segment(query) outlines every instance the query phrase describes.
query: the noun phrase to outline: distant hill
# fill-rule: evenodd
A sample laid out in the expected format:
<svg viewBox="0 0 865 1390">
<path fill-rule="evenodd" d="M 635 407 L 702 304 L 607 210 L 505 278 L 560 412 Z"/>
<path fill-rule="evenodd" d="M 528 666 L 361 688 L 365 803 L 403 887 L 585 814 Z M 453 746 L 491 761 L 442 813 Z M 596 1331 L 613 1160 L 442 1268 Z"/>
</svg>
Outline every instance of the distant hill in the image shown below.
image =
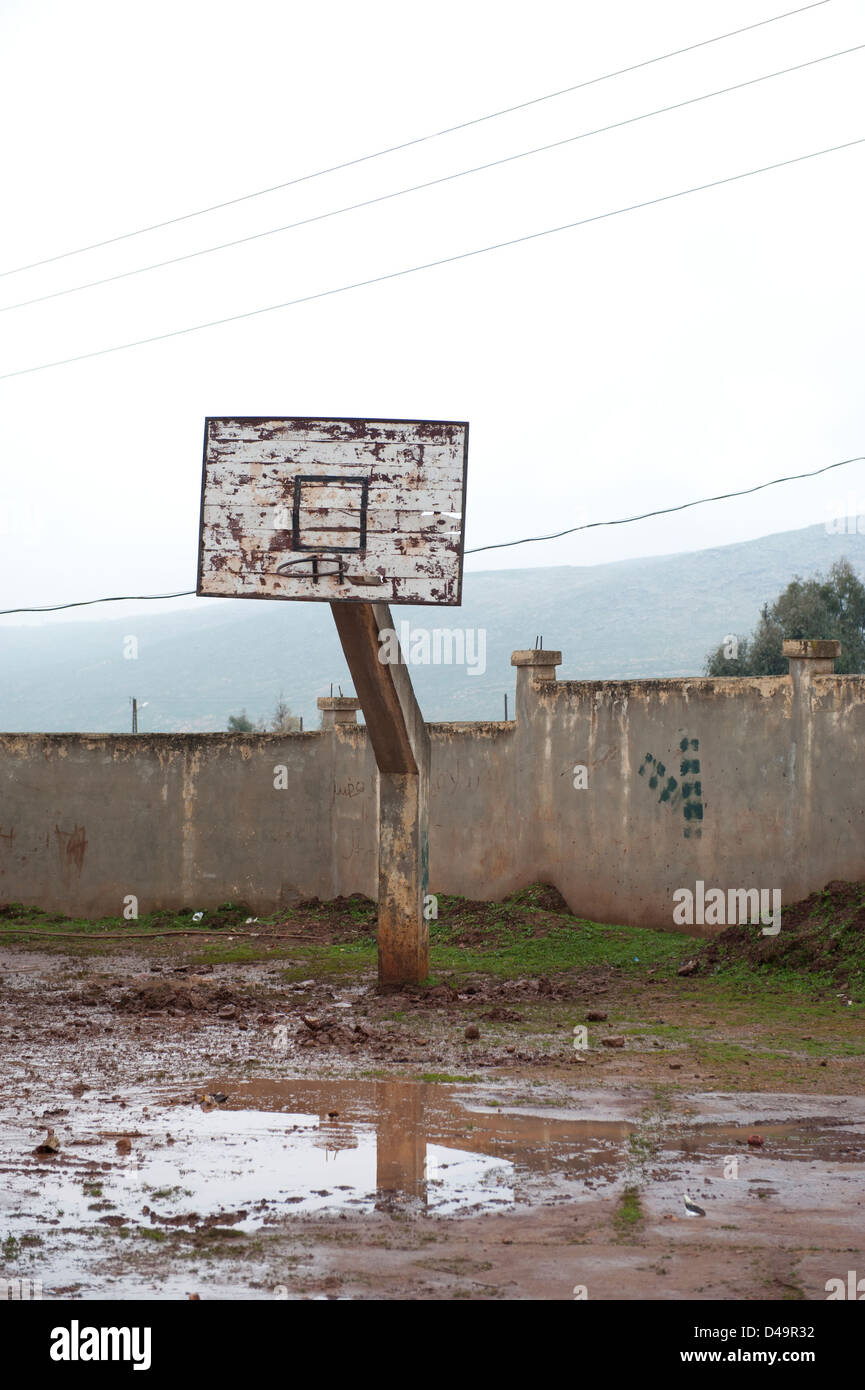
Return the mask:
<svg viewBox="0 0 865 1390">
<path fill-rule="evenodd" d="M 750 633 L 763 603 L 774 599 L 794 575 L 822 572 L 843 555 L 865 574 L 865 535 L 827 535 L 823 524 L 709 550 L 583 567 L 559 567 L 480 572 L 466 575 L 462 609 L 393 608 L 395 620 L 409 619 L 414 628 L 468 627 L 486 629 L 486 674 L 472 676 L 456 665 L 413 666 L 414 683 L 427 720 L 502 718 L 504 691 L 513 691 L 512 649 L 531 647 L 542 633 L 545 647 L 563 650 L 560 678 L 625 678 L 700 675 L 708 652 L 728 633 Z M 229 715 L 245 707 L 251 718 L 271 712 L 280 691 L 308 729 L 318 727 L 316 696 L 351 688 L 327 604 L 227 601 L 187 611 L 100 620 L 28 628 L 0 627 L 0 731 L 124 731 L 130 727 L 130 695 L 148 703 L 139 716 L 141 731 L 215 731 L 226 728 Z M 123 638 L 138 637 L 138 660 L 123 659 Z"/>
</svg>

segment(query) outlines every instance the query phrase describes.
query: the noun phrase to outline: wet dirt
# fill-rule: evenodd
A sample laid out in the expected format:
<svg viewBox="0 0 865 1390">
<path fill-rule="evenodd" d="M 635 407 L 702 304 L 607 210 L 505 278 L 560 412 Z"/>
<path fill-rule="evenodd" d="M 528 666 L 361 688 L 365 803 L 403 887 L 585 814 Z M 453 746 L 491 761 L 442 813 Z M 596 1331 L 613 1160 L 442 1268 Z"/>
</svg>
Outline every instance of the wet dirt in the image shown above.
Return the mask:
<svg viewBox="0 0 865 1390">
<path fill-rule="evenodd" d="M 659 1087 L 669 1063 L 646 1050 L 607 1054 L 599 1045 L 585 1062 L 575 1061 L 570 1030 L 553 1010 L 580 990 L 536 981 L 493 982 L 484 987 L 381 998 L 368 981 L 286 980 L 263 963 L 206 968 L 126 953 L 90 960 L 11 948 L 0 953 L 0 1034 L 5 1062 L 0 1082 L 0 1275 L 41 1280 L 45 1297 L 246 1298 L 570 1298 L 582 1287 L 590 1298 L 824 1298 L 826 1281 L 865 1267 L 865 1102 L 854 1094 L 713 1091 L 686 1076 Z M 534 1006 L 553 1012 L 545 1034 L 524 1031 Z M 51 1128 L 60 1144 L 56 1154 L 33 1153 Z M 465 1023 L 480 1018 L 481 1040 L 465 1043 Z M 707 1215 L 688 1215 L 685 1192 Z M 622 1194 L 638 1193 L 629 1218 Z"/>
</svg>

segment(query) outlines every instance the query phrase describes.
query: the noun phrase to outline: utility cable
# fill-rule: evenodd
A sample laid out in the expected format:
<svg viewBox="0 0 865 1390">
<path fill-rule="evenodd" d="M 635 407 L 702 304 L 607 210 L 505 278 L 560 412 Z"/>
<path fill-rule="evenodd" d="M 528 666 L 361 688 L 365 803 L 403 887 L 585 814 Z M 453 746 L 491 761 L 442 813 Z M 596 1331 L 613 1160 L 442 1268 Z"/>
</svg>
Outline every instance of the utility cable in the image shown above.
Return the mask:
<svg viewBox="0 0 865 1390">
<path fill-rule="evenodd" d="M 0 313 L 21 309 L 192 260 L 200 257 L 236 247 L 425 190 L 471 175 L 499 167 L 665 114 L 811 67 L 838 57 L 861 51 L 865 47 L 863 43 L 713 91 L 536 147 L 345 206 L 309 216 L 296 221 L 160 261 L 61 289 L 14 303 L 0 306 Z"/>
<path fill-rule="evenodd" d="M 560 532 L 541 536 L 527 537 L 512 541 L 481 546 L 466 550 L 465 554 L 475 554 L 494 549 L 505 548 L 554 539 L 583 530 L 628 524 L 652 517 L 670 514 L 702 505 L 747 495 L 787 482 L 813 477 L 856 462 L 865 461 L 865 456 L 855 456 L 814 470 L 773 479 L 750 488 L 694 500 L 686 503 L 633 516 L 607 521 L 585 523 Z M 127 596 L 118 596 L 31 608 L 18 608 L 0 611 L 0 616 L 23 613 L 46 612 L 117 601 L 161 600 L 171 598 L 196 595 L 197 590 L 191 590 L 171 594 Z"/>
<path fill-rule="evenodd" d="M 252 192 L 83 246 L 0 272 L 0 278 L 33 269 L 155 231 L 333 173 L 356 166 L 539 104 L 702 48 L 822 6 L 831 0 L 814 0 L 809 4 L 683 47 L 535 98 L 349 160 Z"/>
<path fill-rule="evenodd" d="M 768 172 L 791 166 L 865 143 L 865 136 L 853 140 L 712 181 L 542 230 L 398 270 L 239 313 L 52 361 L 0 374 L 1 381 L 63 366 L 229 324 L 394 280 L 423 271 L 463 261 L 491 252 L 501 250 L 628 213 L 669 202 L 692 194 L 730 184 Z"/>
</svg>

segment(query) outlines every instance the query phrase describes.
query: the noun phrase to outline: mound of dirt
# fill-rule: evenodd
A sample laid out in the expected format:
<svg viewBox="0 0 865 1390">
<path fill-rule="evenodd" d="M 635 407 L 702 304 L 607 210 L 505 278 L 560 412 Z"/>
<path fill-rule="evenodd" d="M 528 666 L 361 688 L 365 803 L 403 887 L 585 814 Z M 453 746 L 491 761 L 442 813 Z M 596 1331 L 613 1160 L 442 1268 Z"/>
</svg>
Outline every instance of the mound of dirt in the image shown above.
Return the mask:
<svg viewBox="0 0 865 1390">
<path fill-rule="evenodd" d="M 540 937 L 563 925 L 562 917 L 573 923 L 573 915 L 559 891 L 553 885 L 538 883 L 517 891 L 499 903 L 443 896 L 439 910 L 439 923 L 448 927 L 457 934 L 457 944 L 461 946 L 490 945 L 498 935 L 529 927 L 530 935 Z"/>
<path fill-rule="evenodd" d="M 544 911 L 557 914 L 572 916 L 571 910 L 559 890 L 553 885 L 540 883 L 535 884 L 506 900 L 508 902 L 527 902 Z"/>
<path fill-rule="evenodd" d="M 343 1048 L 355 1048 L 368 1044 L 374 1037 L 369 1027 L 360 1023 L 346 1026 L 335 1020 L 326 1017 L 320 1018 L 301 1015 L 303 1026 L 297 1031 L 296 1040 L 300 1046 L 337 1046 Z M 388 1042 L 395 1041 L 391 1037 Z"/>
<path fill-rule="evenodd" d="M 179 980 L 164 979 L 144 980 L 123 992 L 113 1005 L 120 1012 L 138 1014 L 175 1010 L 185 1013 L 218 1013 L 220 1009 L 230 1006 L 240 1009 L 245 1002 L 242 996 L 224 985 L 215 985 L 210 981 L 192 976 Z"/>
<path fill-rule="evenodd" d="M 325 943 L 346 941 L 375 933 L 377 925 L 377 903 L 363 894 L 357 893 L 346 897 L 341 895 L 329 901 L 322 901 L 315 897 L 298 901 L 293 906 L 294 914 L 288 923 L 292 928 L 301 930 L 308 939 Z"/>
<path fill-rule="evenodd" d="M 865 882 L 831 881 L 823 890 L 787 907 L 782 906 L 780 931 L 774 936 L 763 935 L 759 924 L 729 926 L 699 952 L 696 958 L 702 970 L 741 961 L 753 966 L 778 966 L 828 975 L 834 983 L 865 988 Z"/>
</svg>

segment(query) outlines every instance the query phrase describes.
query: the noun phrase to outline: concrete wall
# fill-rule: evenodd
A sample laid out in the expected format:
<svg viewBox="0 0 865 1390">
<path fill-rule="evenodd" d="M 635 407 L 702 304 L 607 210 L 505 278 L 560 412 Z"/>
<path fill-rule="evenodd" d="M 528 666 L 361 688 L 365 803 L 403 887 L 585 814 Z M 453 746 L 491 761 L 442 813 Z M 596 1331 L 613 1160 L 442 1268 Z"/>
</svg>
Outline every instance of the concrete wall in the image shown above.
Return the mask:
<svg viewBox="0 0 865 1390">
<path fill-rule="evenodd" d="M 555 883 L 575 911 L 598 920 L 671 927 L 674 890 L 703 881 L 706 886 L 779 889 L 786 904 L 837 878 L 865 878 L 865 677 L 831 675 L 833 643 L 801 643 L 791 657 L 791 675 L 771 678 L 557 682 L 554 653 L 518 653 L 516 722 L 431 725 L 430 890 L 494 900 L 536 879 Z M 19 901 L 73 916 L 119 915 L 124 897 L 135 894 L 141 913 L 160 907 L 209 908 L 231 898 L 261 912 L 302 897 L 376 892 L 377 777 L 364 727 L 339 721 L 319 732 L 290 735 L 0 735 L 0 904 Z M 585 765 L 588 786 L 574 787 L 574 765 Z"/>
</svg>

